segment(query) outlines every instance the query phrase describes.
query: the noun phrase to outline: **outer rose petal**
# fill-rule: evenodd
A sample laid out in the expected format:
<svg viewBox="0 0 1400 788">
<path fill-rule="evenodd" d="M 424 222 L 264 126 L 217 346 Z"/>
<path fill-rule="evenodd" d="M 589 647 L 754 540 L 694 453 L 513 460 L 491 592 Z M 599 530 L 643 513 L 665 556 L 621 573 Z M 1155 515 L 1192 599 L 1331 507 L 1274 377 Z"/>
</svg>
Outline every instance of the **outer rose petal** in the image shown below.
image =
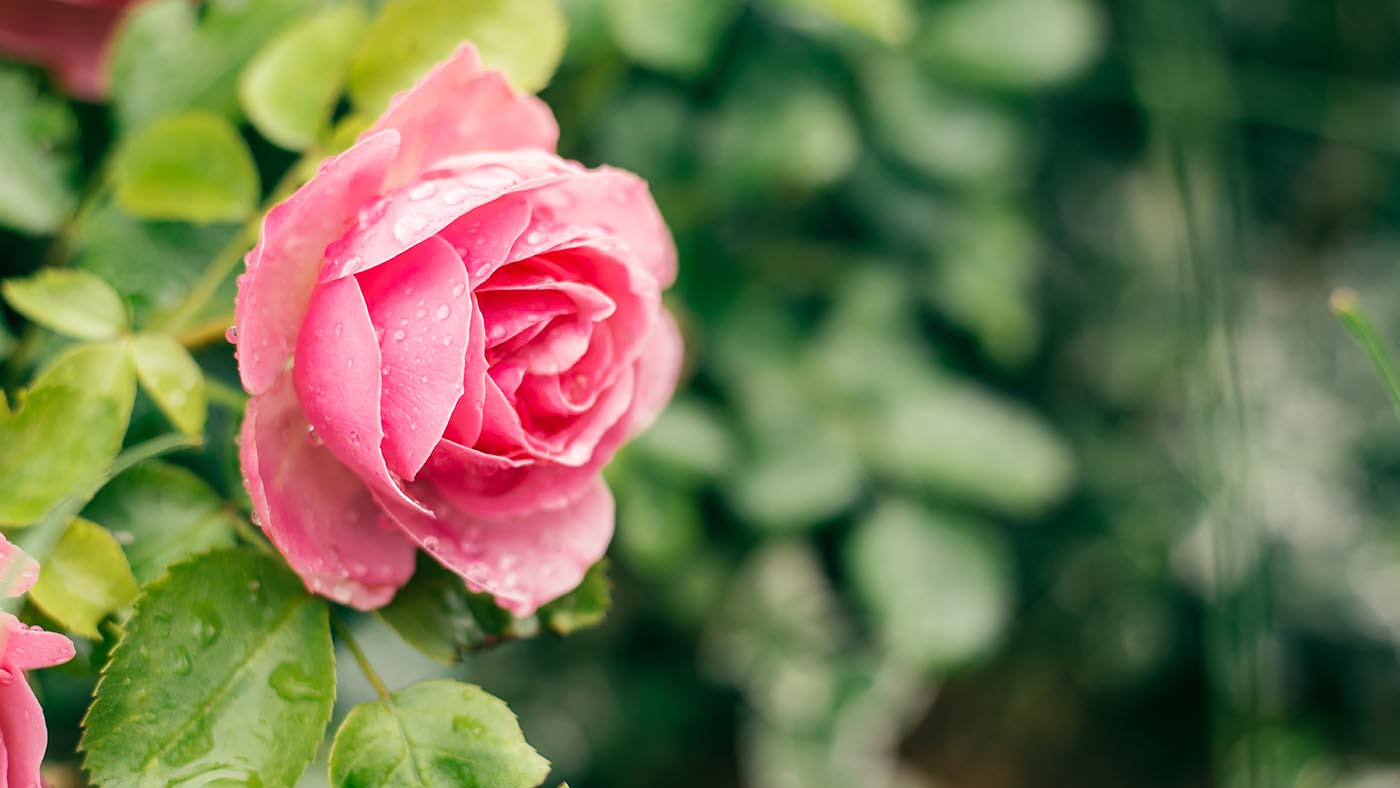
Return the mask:
<svg viewBox="0 0 1400 788">
<path fill-rule="evenodd" d="M 581 228 L 597 228 L 624 242 L 640 265 L 654 277 L 662 290 L 668 287 L 676 280 L 677 254 L 673 238 L 652 197 L 646 182 L 632 173 L 608 167 L 601 167 L 550 183 L 533 191 L 531 196 L 537 217 L 546 217 L 566 233 L 577 235 Z M 557 245 L 562 239 L 552 240 L 545 237 L 540 246 Z M 522 249 L 519 253 L 534 254 L 541 249 Z"/>
<path fill-rule="evenodd" d="M 627 416 L 627 435 L 625 441 L 648 428 L 660 414 L 672 397 L 679 378 L 684 358 L 684 346 L 681 333 L 674 319 L 666 309 L 662 308 L 657 313 L 657 323 L 650 333 L 636 367 L 636 379 L 632 409 Z"/>
<path fill-rule="evenodd" d="M 38 579 L 39 565 L 35 560 L 6 540 L 4 536 L 0 534 L 0 598 L 13 597 L 24 593 L 30 589 Z"/>
<path fill-rule="evenodd" d="M 468 42 L 414 86 L 396 97 L 368 134 L 395 128 L 402 136 L 403 144 L 389 174 L 389 187 L 403 185 L 428 166 L 445 157 L 483 151 L 508 151 L 532 147 L 553 153 L 560 132 L 548 106 L 534 96 L 516 94 L 499 71 L 482 69 L 476 48 Z"/>
<path fill-rule="evenodd" d="M 344 233 L 346 224 L 366 201 L 377 195 L 399 145 L 398 132 L 390 131 L 362 138 L 354 147 L 322 164 L 316 176 L 285 201 L 273 208 L 264 220 L 258 244 L 247 258 L 248 272 L 240 284 L 236 306 L 240 374 L 244 387 L 257 396 L 272 387 L 293 351 L 328 245 Z"/>
<path fill-rule="evenodd" d="M 435 517 L 427 517 L 389 502 L 387 508 L 404 530 L 445 566 L 464 578 L 470 590 L 490 593 L 499 605 L 520 617 L 534 612 L 539 607 L 578 586 L 589 567 L 603 556 L 614 529 L 614 501 L 602 478 L 595 476 L 577 498 L 558 508 L 541 509 L 514 516 L 489 518 L 458 510 L 449 503 L 434 501 Z"/>
<path fill-rule="evenodd" d="M 64 663 L 73 658 L 75 651 L 72 642 L 65 636 L 24 625 L 10 614 L 0 614 L 0 628 L 5 634 L 0 637 L 0 666 L 7 670 L 30 670 L 50 667 Z"/>
<path fill-rule="evenodd" d="M 42 710 L 23 674 L 15 670 L 0 669 L 0 709 L 0 751 L 4 756 L 5 771 L 0 774 L 6 781 L 3 785 L 15 788 L 27 788 L 40 785 L 40 767 L 47 744 L 47 731 Z"/>
<path fill-rule="evenodd" d="M 361 288 L 375 324 L 380 343 L 382 391 L 380 406 L 384 433 L 383 452 L 389 468 L 401 477 L 412 480 L 432 451 L 464 392 L 464 365 L 474 307 L 463 262 L 447 242 L 435 236 L 410 249 L 390 263 L 367 272 L 360 279 Z"/>
<path fill-rule="evenodd" d="M 262 528 L 310 589 L 359 609 L 373 609 L 385 605 L 412 574 L 416 547 L 385 522 L 367 487 L 324 448 L 314 445 L 308 438 L 308 423 L 296 400 L 290 374 L 283 375 L 270 391 L 250 401 L 241 436 L 241 457 L 245 480 Z"/>
<path fill-rule="evenodd" d="M 344 278 L 316 289 L 297 344 L 296 359 L 291 375 L 304 416 L 333 455 L 365 482 L 385 494 L 414 506 L 391 476 L 382 449 L 384 431 L 381 413 L 382 362 L 378 342 L 359 283 L 353 278 Z"/>
<path fill-rule="evenodd" d="M 407 249 L 434 235 L 465 215 L 513 192 L 529 188 L 580 172 L 581 167 L 540 151 L 526 150 L 512 153 L 480 153 L 440 161 L 431 175 L 384 196 L 359 214 L 358 222 L 326 249 L 327 263 L 320 273 L 320 282 L 326 282 L 365 271 L 392 259 Z"/>
</svg>

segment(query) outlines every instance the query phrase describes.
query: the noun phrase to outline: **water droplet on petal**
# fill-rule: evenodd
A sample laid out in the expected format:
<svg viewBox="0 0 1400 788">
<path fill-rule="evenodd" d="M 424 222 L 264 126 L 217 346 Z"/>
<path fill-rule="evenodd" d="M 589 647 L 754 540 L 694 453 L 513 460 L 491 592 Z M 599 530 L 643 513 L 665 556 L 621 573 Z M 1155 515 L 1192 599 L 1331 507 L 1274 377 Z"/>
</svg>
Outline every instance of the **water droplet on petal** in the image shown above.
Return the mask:
<svg viewBox="0 0 1400 788">
<path fill-rule="evenodd" d="M 314 426 L 308 426 L 307 431 L 307 439 L 310 444 L 314 446 L 324 446 L 324 439 L 319 435 Z"/>
<path fill-rule="evenodd" d="M 431 552 L 437 552 L 440 548 L 440 541 L 438 537 L 430 535 L 424 538 L 423 543 L 424 548 Z"/>
<path fill-rule="evenodd" d="M 235 325 L 228 328 L 225 335 L 227 341 L 231 344 L 237 344 L 238 338 L 237 327 Z"/>
<path fill-rule="evenodd" d="M 396 329 L 393 333 L 393 339 L 397 341 L 401 341 L 405 339 L 407 333 L 402 329 Z"/>
<path fill-rule="evenodd" d="M 432 196 L 437 190 L 437 185 L 430 181 L 426 181 L 415 186 L 409 193 L 410 200 L 421 200 Z"/>
<path fill-rule="evenodd" d="M 459 186 L 453 187 L 444 192 L 441 197 L 442 202 L 446 205 L 452 206 L 461 204 L 467 200 L 470 192 L 466 189 Z"/>
<path fill-rule="evenodd" d="M 435 316 L 437 320 L 444 320 L 450 316 L 451 312 L 451 307 L 445 303 L 436 308 Z"/>
<path fill-rule="evenodd" d="M 416 311 L 415 316 L 417 319 L 421 319 L 427 316 L 427 312 L 426 308 L 421 308 Z"/>
<path fill-rule="evenodd" d="M 465 289 L 465 285 L 461 283 L 457 283 L 453 288 L 451 292 L 453 298 L 457 298 L 463 295 Z"/>
</svg>

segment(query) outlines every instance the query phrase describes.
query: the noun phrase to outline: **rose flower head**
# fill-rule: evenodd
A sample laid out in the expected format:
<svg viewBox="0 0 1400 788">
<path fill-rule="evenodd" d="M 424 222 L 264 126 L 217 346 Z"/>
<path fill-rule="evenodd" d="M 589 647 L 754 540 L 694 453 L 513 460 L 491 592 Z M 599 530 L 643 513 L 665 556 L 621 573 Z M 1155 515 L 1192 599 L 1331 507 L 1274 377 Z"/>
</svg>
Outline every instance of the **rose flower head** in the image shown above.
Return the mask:
<svg viewBox="0 0 1400 788">
<path fill-rule="evenodd" d="M 674 243 L 643 180 L 611 168 L 589 169 L 554 155 L 558 129 L 545 103 L 516 93 L 498 72 L 482 69 L 475 48 L 468 45 L 399 97 L 351 149 L 323 163 L 315 177 L 268 214 L 239 286 L 235 335 L 242 384 L 252 394 L 241 436 L 242 468 L 260 525 L 311 590 L 362 610 L 383 606 L 410 577 L 419 548 L 512 612 L 524 615 L 574 587 L 605 550 L 614 528 L 613 500 L 599 473 L 621 444 L 651 423 L 673 392 L 682 356 L 679 334 L 659 297 L 677 273 Z"/>
<path fill-rule="evenodd" d="M 42 710 L 23 672 L 68 662 L 75 654 L 73 644 L 64 636 L 24 625 L 11 614 L 0 612 L 0 785 L 12 788 L 38 788 L 41 784 L 40 767 L 47 745 L 47 730 Z M 37 580 L 40 568 L 34 560 L 0 536 L 0 598 L 13 598 L 26 592 Z"/>
<path fill-rule="evenodd" d="M 111 37 L 126 10 L 136 0 L 0 0 L 0 53 L 47 67 L 63 88 L 78 97 L 91 100 L 102 98 L 105 92 L 104 62 Z"/>
</svg>

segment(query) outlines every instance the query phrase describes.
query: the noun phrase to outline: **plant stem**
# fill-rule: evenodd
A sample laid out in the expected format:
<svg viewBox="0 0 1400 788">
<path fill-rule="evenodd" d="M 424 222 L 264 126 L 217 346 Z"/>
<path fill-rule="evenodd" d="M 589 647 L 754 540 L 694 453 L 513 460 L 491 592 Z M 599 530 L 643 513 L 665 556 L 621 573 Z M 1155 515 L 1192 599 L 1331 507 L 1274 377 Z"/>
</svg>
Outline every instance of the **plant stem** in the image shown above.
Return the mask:
<svg viewBox="0 0 1400 788">
<path fill-rule="evenodd" d="M 358 643 L 348 625 L 333 611 L 329 617 L 333 628 L 355 659 L 362 671 L 381 699 L 387 702 L 391 700 L 389 690 L 376 672 Z"/>
<path fill-rule="evenodd" d="M 1373 324 L 1359 304 L 1356 293 L 1347 287 L 1332 292 L 1330 299 L 1331 309 L 1368 355 L 1373 366 L 1381 378 L 1398 416 L 1400 418 L 1400 374 L 1397 370 L 1393 355 L 1380 338 Z"/>
</svg>

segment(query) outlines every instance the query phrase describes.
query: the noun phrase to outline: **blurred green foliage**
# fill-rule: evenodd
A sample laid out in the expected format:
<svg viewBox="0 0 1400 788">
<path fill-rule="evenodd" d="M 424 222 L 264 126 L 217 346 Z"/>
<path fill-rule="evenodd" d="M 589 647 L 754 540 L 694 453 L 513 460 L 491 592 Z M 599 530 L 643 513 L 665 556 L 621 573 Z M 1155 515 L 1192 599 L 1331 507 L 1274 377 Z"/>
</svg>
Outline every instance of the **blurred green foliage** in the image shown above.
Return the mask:
<svg viewBox="0 0 1400 788">
<path fill-rule="evenodd" d="M 620 510 L 610 569 L 572 597 L 522 622 L 430 571 L 381 615 L 426 658 L 371 618 L 354 622 L 369 655 L 404 703 L 420 706 L 428 675 L 454 675 L 506 700 L 530 743 L 576 788 L 708 787 L 1361 786 L 1400 786 L 1400 537 L 1400 436 L 1381 386 L 1327 309 L 1327 292 L 1350 283 L 1389 336 L 1399 335 L 1400 251 L 1398 9 L 1362 0 L 564 0 L 567 40 L 552 4 L 392 0 L 373 18 L 307 0 L 209 0 L 198 14 L 180 0 L 154 0 L 138 10 L 113 55 L 113 107 L 71 106 L 41 90 L 33 71 L 2 66 L 0 132 L 0 269 L 8 279 L 0 345 L 12 406 L 0 414 L 0 472 L 25 494 L 0 501 L 0 525 L 28 525 L 114 461 L 130 414 L 129 445 L 174 428 L 205 433 L 206 449 L 126 471 L 91 500 L 67 502 L 111 531 L 143 584 L 188 555 L 234 542 L 241 491 L 232 445 L 241 404 L 226 347 L 193 354 L 208 380 L 192 385 L 184 351 L 136 347 L 167 329 L 198 347 L 223 313 L 180 314 L 191 291 L 231 297 L 231 277 L 206 277 L 204 265 L 247 247 L 235 226 L 304 149 L 349 135 L 462 36 L 491 31 L 484 57 L 534 88 L 563 60 L 543 94 L 560 118 L 565 155 L 630 168 L 648 179 L 681 247 L 681 279 L 667 297 L 687 336 L 683 390 L 660 421 L 608 469 Z M 41 675 L 58 761 L 70 760 L 93 677 L 80 666 Z M 80 199 L 71 172 L 117 143 L 114 194 Z M 342 648 L 337 718 L 377 698 Z M 215 147 L 224 170 L 164 169 L 163 158 Z M 40 234 L 74 262 L 73 272 L 27 279 L 52 252 Z M 383 724 L 383 701 L 352 716 L 351 738 Z M 48 457 L 26 422 L 83 451 Z M 563 640 L 525 636 L 593 624 L 612 596 L 606 624 Z M 82 660 L 98 665 L 111 645 L 96 630 Z M 34 305 L 62 290 L 77 313 Z M 55 332 L 92 342 L 67 351 Z M 322 765 L 303 784 L 325 785 Z"/>
</svg>

